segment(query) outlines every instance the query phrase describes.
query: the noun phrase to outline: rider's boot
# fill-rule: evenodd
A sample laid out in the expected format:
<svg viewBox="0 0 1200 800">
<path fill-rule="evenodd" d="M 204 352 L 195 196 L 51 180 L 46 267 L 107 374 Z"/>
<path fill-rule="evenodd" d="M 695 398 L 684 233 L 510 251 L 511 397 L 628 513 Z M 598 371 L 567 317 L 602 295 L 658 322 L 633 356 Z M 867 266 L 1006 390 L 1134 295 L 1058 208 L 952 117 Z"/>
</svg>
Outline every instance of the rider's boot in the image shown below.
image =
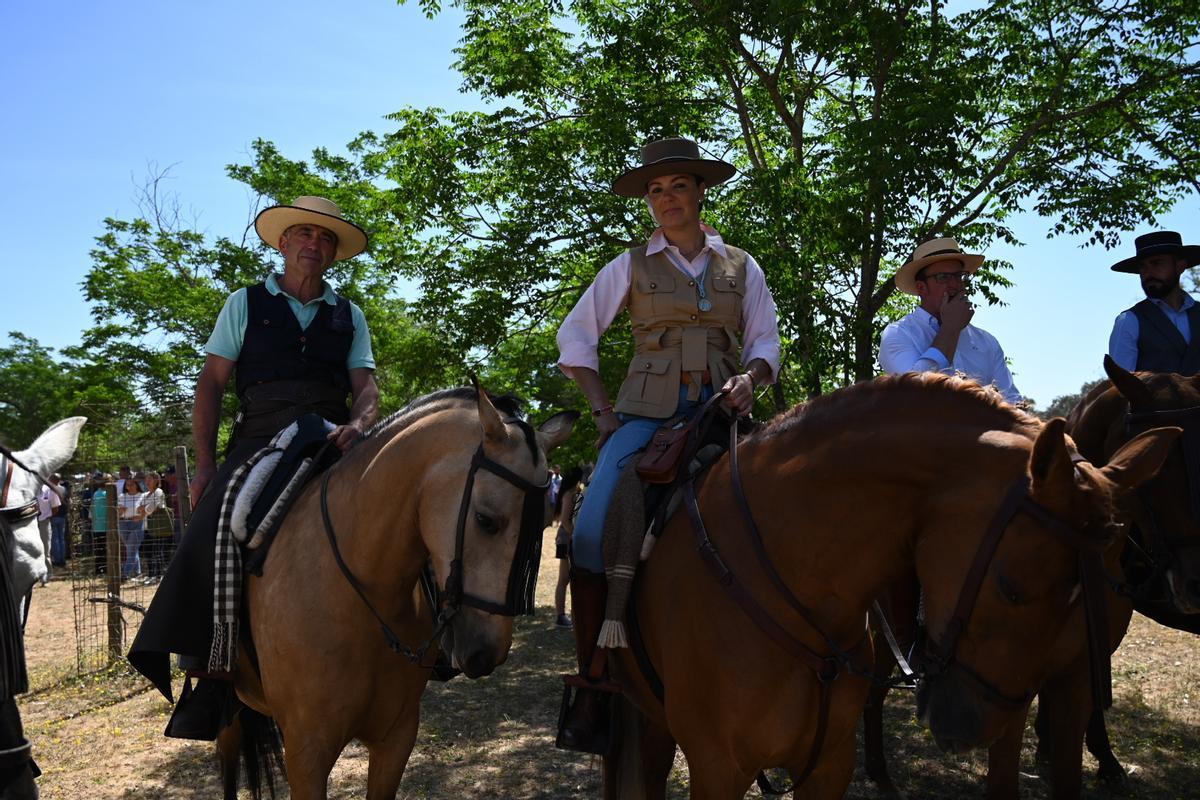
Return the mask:
<svg viewBox="0 0 1200 800">
<path fill-rule="evenodd" d="M 232 673 L 213 673 L 198 669 L 188 669 L 182 691 L 164 733 L 167 737 L 208 741 L 215 741 L 222 729 L 228 725 L 237 709 Z M 193 678 L 196 682 L 193 689 Z M 182 666 L 189 666 L 186 662 Z"/>
<path fill-rule="evenodd" d="M 570 586 L 579 672 L 586 682 L 597 683 L 604 678 L 604 649 L 597 647 L 597 640 L 604 620 L 606 597 L 606 579 L 604 575 L 576 568 L 571 571 Z M 583 686 L 576 690 L 573 702 L 567 711 L 560 727 L 557 745 L 564 749 L 605 755 L 609 744 L 609 692 Z"/>
</svg>

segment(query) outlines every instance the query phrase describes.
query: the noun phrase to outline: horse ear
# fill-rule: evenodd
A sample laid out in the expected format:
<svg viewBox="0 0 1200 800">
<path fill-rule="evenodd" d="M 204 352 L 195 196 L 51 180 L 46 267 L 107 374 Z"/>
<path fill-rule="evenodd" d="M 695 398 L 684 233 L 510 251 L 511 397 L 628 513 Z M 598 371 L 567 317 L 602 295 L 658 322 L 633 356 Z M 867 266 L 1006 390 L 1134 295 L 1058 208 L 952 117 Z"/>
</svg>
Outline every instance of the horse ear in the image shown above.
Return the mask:
<svg viewBox="0 0 1200 800">
<path fill-rule="evenodd" d="M 1140 380 L 1136 376 L 1120 367 L 1107 353 L 1104 358 L 1104 369 L 1113 384 L 1128 401 L 1132 410 L 1143 410 L 1151 404 L 1153 399 L 1149 388 Z"/>
<path fill-rule="evenodd" d="M 1032 494 L 1036 497 L 1044 497 L 1047 493 L 1067 490 L 1073 483 L 1074 469 L 1065 434 L 1065 420 L 1059 417 L 1051 420 L 1044 425 L 1035 442 L 1030 458 L 1029 467 L 1032 480 Z"/>
<path fill-rule="evenodd" d="M 475 384 L 477 395 L 479 414 L 485 440 L 495 443 L 503 441 L 507 435 L 507 429 L 499 414 L 490 400 L 488 394 L 476 379 Z"/>
<path fill-rule="evenodd" d="M 53 424 L 45 431 L 26 449 L 15 454 L 20 460 L 31 468 L 39 471 L 45 475 L 58 470 L 68 462 L 74 454 L 82 427 L 87 421 L 86 417 L 78 416 L 67 418 Z"/>
<path fill-rule="evenodd" d="M 580 416 L 580 412 L 574 411 L 558 412 L 539 425 L 537 429 L 537 437 L 544 453 L 548 454 L 554 449 L 565 442 L 571 434 L 574 425 Z"/>
<path fill-rule="evenodd" d="M 1183 429 L 1176 427 L 1163 427 L 1146 431 L 1133 438 L 1119 449 L 1101 470 L 1107 478 L 1126 490 L 1131 490 L 1152 478 L 1158 472 Z"/>
</svg>

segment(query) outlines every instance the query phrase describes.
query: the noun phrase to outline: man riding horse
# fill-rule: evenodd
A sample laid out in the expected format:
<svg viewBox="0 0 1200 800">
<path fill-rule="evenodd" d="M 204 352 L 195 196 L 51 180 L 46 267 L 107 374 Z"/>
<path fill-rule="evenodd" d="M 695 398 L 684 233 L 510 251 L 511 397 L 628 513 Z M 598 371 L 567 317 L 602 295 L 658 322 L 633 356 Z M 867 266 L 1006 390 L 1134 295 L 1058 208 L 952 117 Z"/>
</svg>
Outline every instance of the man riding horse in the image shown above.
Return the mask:
<svg viewBox="0 0 1200 800">
<path fill-rule="evenodd" d="M 1200 305 L 1180 287 L 1180 278 L 1185 270 L 1200 263 L 1200 246 L 1183 244 L 1179 232 L 1161 231 L 1138 236 L 1135 240 L 1136 255 L 1118 262 L 1111 267 L 1111 271 L 1138 274 L 1146 298 L 1117 316 L 1109 341 L 1109 355 L 1124 370 L 1192 375 L 1200 372 Z"/>
<path fill-rule="evenodd" d="M 307 413 L 316 413 L 334 425 L 327 438 L 344 452 L 365 432 L 377 415 L 378 397 L 369 331 L 361 308 L 335 292 L 322 277 L 334 261 L 352 258 L 365 250 L 368 238 L 362 229 L 343 218 L 338 206 L 325 198 L 302 195 L 291 205 L 272 206 L 258 214 L 254 227 L 266 245 L 277 248 L 285 258 L 283 274 L 270 274 L 264 281 L 229 295 L 206 346 L 207 358 L 197 380 L 193 416 L 197 468 L 188 488 L 195 509 L 176 555 L 148 611 L 128 656 L 131 663 L 171 700 L 169 653 L 179 653 L 189 677 L 165 735 L 183 738 L 213 740 L 229 715 L 230 675 L 207 671 L 213 630 L 214 541 L 226 486 L 236 468 L 267 444 L 274 435 Z M 222 395 L 234 374 L 239 407 L 223 464 L 217 467 L 216 446 Z M 190 677 L 199 679 L 192 691 Z"/>
</svg>

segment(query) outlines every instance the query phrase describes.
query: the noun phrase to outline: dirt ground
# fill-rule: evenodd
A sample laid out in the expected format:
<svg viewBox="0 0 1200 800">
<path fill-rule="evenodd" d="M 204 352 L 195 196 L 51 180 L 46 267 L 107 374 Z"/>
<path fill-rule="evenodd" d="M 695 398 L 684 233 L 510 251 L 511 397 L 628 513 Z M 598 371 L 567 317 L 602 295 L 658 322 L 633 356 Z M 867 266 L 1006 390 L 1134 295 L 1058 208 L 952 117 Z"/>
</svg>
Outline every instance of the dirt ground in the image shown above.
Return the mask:
<svg viewBox="0 0 1200 800">
<path fill-rule="evenodd" d="M 26 636 L 33 688 L 20 704 L 43 776 L 40 783 L 44 798 L 148 799 L 221 797 L 212 745 L 162 737 L 171 707 L 145 683 L 120 667 L 77 675 L 76 628 L 88 633 L 88 589 L 64 575 L 35 592 Z M 494 675 L 476 682 L 460 678 L 445 684 L 431 683 L 424 696 L 420 735 L 401 788 L 400 798 L 483 798 L 490 799 L 599 797 L 599 771 L 590 758 L 553 749 L 552 742 L 561 689 L 558 675 L 571 666 L 571 634 L 553 628 L 552 593 L 559 566 L 553 558 L 553 532 L 548 529 L 535 616 L 520 619 L 509 661 Z M 1113 666 L 1115 705 L 1108 722 L 1117 755 L 1131 772 L 1128 796 L 1161 800 L 1200 796 L 1200 644 L 1197 639 L 1137 616 Z M 912 798 L 983 797 L 984 754 L 953 756 L 940 753 L 914 720 L 912 696 L 893 692 L 885 719 L 893 776 Z M 331 798 L 361 797 L 365 792 L 366 752 L 356 743 L 347 747 L 330 781 Z M 1023 798 L 1048 798 L 1046 788 L 1033 773 L 1031 733 L 1027 736 L 1021 790 Z M 679 754 L 668 795 L 675 800 L 688 797 L 686 763 Z M 859 769 L 846 798 L 863 799 L 877 796 Z M 1087 798 L 1121 797 L 1088 782 Z M 145 603 L 154 589 L 140 587 L 132 599 Z M 135 625 L 138 613 L 126 609 L 122 616 Z M 1085 770 L 1091 775 L 1095 763 L 1085 755 Z"/>
</svg>

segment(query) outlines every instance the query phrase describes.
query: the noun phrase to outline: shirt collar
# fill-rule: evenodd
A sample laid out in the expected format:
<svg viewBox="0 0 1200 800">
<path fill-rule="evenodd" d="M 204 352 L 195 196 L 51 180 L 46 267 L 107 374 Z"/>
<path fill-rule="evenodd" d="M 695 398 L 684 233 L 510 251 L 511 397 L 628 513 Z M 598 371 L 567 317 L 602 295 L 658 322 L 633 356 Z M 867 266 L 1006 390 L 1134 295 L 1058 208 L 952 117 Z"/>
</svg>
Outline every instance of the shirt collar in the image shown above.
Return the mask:
<svg viewBox="0 0 1200 800">
<path fill-rule="evenodd" d="M 940 331 L 940 321 L 933 315 L 921 306 L 918 306 L 913 312 L 918 320 L 928 327 L 935 331 Z"/>
<path fill-rule="evenodd" d="M 711 249 L 724 259 L 728 257 L 727 249 L 720 234 L 713 228 L 705 223 L 701 223 L 701 229 L 705 235 L 705 248 Z M 646 252 L 648 256 L 664 250 L 670 245 L 662 228 L 660 227 L 653 232 L 648 241 Z"/>
<path fill-rule="evenodd" d="M 1188 293 L 1182 292 L 1183 299 L 1179 310 L 1177 311 L 1164 301 L 1160 299 L 1150 298 L 1152 303 L 1161 308 L 1164 312 L 1177 313 L 1181 313 L 1185 312 L 1197 303 Z"/>
<path fill-rule="evenodd" d="M 300 302 L 299 300 L 283 290 L 279 285 L 278 280 L 278 275 L 272 272 L 265 281 L 265 287 L 271 295 L 278 295 L 282 294 L 286 297 Z M 322 301 L 332 306 L 336 306 L 337 302 L 336 294 L 328 282 L 322 281 L 323 293 L 320 297 L 308 302 L 313 302 Z"/>
</svg>

